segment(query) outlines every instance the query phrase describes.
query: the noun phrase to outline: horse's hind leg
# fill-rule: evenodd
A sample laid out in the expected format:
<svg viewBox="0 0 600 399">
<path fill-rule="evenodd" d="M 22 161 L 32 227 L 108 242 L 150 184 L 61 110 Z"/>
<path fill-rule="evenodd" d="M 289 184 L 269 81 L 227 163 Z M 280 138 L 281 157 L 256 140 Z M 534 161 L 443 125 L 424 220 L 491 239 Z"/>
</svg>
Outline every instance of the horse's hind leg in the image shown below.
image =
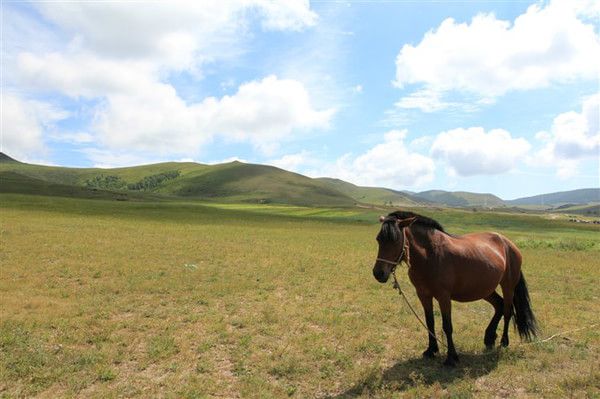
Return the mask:
<svg viewBox="0 0 600 399">
<path fill-rule="evenodd" d="M 509 325 L 510 320 L 513 314 L 513 307 L 514 287 L 507 287 L 506 284 L 502 284 L 503 300 L 503 305 L 504 327 L 501 342 L 502 346 L 507 347 L 509 344 L 509 339 L 508 335 Z"/>
<path fill-rule="evenodd" d="M 426 323 L 428 331 L 428 347 L 423 353 L 423 357 L 428 358 L 433 358 L 439 350 L 437 342 L 435 335 L 434 316 L 433 311 L 433 303 L 432 298 L 433 297 L 419 293 L 418 294 L 419 299 L 423 307 L 425 315 Z"/>
<path fill-rule="evenodd" d="M 503 299 L 498 293 L 494 292 L 484 299 L 491 304 L 494 308 L 495 312 L 488 326 L 485 331 L 484 343 L 488 349 L 493 348 L 497 336 L 496 332 L 499 322 L 502 317 L 503 313 Z"/>
</svg>

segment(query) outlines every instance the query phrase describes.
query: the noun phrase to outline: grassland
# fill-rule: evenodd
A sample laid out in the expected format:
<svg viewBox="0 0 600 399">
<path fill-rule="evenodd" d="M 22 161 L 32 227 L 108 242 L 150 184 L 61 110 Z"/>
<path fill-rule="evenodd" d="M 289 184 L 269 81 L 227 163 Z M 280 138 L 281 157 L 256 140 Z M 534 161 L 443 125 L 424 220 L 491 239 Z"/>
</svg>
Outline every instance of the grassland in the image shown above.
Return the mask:
<svg viewBox="0 0 600 399">
<path fill-rule="evenodd" d="M 442 368 L 441 359 L 426 361 L 419 357 L 426 344 L 426 335 L 389 285 L 379 285 L 370 274 L 376 249 L 377 211 L 372 210 L 164 201 L 117 201 L 0 194 L 1 250 L 0 397 L 257 397 L 597 397 L 600 393 L 600 327 L 566 333 L 543 343 L 523 345 L 512 331 L 510 348 L 483 352 L 483 331 L 492 313 L 486 302 L 454 305 L 455 342 L 462 360 L 456 369 Z M 522 248 L 525 270 L 534 309 L 543 328 L 542 338 L 598 323 L 600 254 L 599 227 L 528 215 L 500 214 L 439 209 L 419 211 L 440 220 L 451 233 L 492 230 L 506 234 Z M 417 302 L 405 275 L 401 279 L 412 303 Z M 436 330 L 442 325 L 436 312 Z"/>
</svg>

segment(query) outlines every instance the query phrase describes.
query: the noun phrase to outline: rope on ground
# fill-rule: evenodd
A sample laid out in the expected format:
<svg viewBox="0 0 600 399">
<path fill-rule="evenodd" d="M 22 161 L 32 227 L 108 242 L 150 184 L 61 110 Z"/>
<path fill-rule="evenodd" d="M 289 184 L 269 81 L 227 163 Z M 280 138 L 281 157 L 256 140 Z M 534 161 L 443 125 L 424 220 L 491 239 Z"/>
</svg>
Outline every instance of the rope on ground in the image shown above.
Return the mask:
<svg viewBox="0 0 600 399">
<path fill-rule="evenodd" d="M 596 323 L 589 326 L 585 326 L 580 328 L 570 330 L 557 333 L 545 339 L 528 342 L 527 344 L 534 344 L 547 342 L 559 336 L 576 332 L 583 330 L 590 329 L 598 326 L 600 323 Z"/>
</svg>

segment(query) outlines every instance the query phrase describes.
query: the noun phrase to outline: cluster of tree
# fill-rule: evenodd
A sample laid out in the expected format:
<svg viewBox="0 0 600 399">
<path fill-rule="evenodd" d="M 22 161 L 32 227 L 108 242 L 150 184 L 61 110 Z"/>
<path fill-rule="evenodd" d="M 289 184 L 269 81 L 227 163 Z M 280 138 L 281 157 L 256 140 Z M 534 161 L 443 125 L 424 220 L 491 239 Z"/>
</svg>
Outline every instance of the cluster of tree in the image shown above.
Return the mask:
<svg viewBox="0 0 600 399">
<path fill-rule="evenodd" d="M 141 180 L 137 182 L 128 184 L 121 177 L 112 175 L 98 175 L 85 181 L 85 186 L 89 188 L 117 190 L 121 190 L 126 189 L 130 190 L 145 191 L 151 190 L 159 186 L 162 182 L 176 178 L 180 175 L 180 171 L 170 171 L 152 175 L 146 176 Z"/>
<path fill-rule="evenodd" d="M 145 191 L 153 189 L 159 186 L 162 182 L 176 178 L 180 175 L 180 171 L 170 171 L 148 176 L 146 176 L 141 180 L 135 183 L 127 184 L 127 189 L 132 190 Z"/>
<path fill-rule="evenodd" d="M 90 179 L 86 180 L 85 186 L 89 188 L 104 189 L 110 189 L 115 190 L 124 189 L 127 184 L 123 179 L 118 176 L 110 175 L 97 175 Z"/>
</svg>

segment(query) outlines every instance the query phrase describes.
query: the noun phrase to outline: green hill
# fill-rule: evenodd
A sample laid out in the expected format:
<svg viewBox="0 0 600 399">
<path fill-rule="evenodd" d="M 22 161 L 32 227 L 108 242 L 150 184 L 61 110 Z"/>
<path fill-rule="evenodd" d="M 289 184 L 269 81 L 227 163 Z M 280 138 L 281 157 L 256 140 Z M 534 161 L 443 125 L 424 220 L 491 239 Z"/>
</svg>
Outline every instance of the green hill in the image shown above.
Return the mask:
<svg viewBox="0 0 600 399">
<path fill-rule="evenodd" d="M 106 169 L 92 168 L 71 168 L 25 164 L 13 160 L 0 163 L 2 192 L 36 193 L 47 195 L 68 195 L 71 186 L 73 196 L 85 196 L 91 193 L 105 192 L 135 194 L 139 197 L 147 194 L 196 198 L 211 200 L 243 202 L 278 203 L 298 205 L 307 205 L 352 206 L 356 201 L 323 182 L 271 166 L 248 164 L 238 162 L 216 165 L 171 162 L 123 168 Z"/>
<path fill-rule="evenodd" d="M 286 171 L 272 166 L 242 163 L 237 161 L 229 163 L 211 166 L 202 170 L 185 174 L 178 178 L 168 182 L 159 188 L 157 192 L 168 193 L 179 196 L 211 199 L 215 198 L 233 201 L 292 204 L 297 205 L 325 205 L 352 206 L 356 201 L 322 182 L 302 175 Z"/>
<path fill-rule="evenodd" d="M 380 205 L 403 206 L 419 206 L 430 202 L 416 197 L 407 193 L 384 188 L 374 187 L 364 187 L 355 185 L 339 179 L 329 178 L 320 178 L 316 179 L 326 183 L 337 190 L 352 198 L 357 202 Z"/>
<path fill-rule="evenodd" d="M 568 204 L 584 204 L 596 202 L 600 202 L 600 188 L 588 188 L 586 189 L 579 189 L 575 190 L 551 193 L 533 196 L 529 197 L 525 197 L 507 201 L 506 202 L 512 205 L 534 205 L 557 206 Z"/>
<path fill-rule="evenodd" d="M 181 197 L 227 202 L 273 203 L 310 206 L 352 206 L 356 204 L 389 205 L 399 207 L 411 207 L 437 204 L 454 207 L 491 207 L 520 206 L 528 208 L 544 203 L 547 207 L 568 204 L 590 204 L 600 202 L 600 189 L 583 189 L 522 198 L 506 202 L 494 195 L 456 191 L 431 190 L 415 193 L 376 187 L 362 187 L 338 179 L 328 178 L 314 179 L 271 166 L 236 162 L 214 165 L 210 165 L 187 162 L 169 162 L 121 168 L 104 169 L 96 168 L 75 168 L 35 165 L 20 162 L 0 152 L 0 192 L 22 193 L 90 198 L 132 199 Z"/>
<path fill-rule="evenodd" d="M 505 205 L 504 201 L 495 195 L 486 193 L 484 194 L 459 191 L 451 192 L 440 190 L 430 190 L 414 194 L 415 197 L 422 198 L 435 203 L 456 207 L 469 207 L 473 206 L 496 207 Z"/>
</svg>

